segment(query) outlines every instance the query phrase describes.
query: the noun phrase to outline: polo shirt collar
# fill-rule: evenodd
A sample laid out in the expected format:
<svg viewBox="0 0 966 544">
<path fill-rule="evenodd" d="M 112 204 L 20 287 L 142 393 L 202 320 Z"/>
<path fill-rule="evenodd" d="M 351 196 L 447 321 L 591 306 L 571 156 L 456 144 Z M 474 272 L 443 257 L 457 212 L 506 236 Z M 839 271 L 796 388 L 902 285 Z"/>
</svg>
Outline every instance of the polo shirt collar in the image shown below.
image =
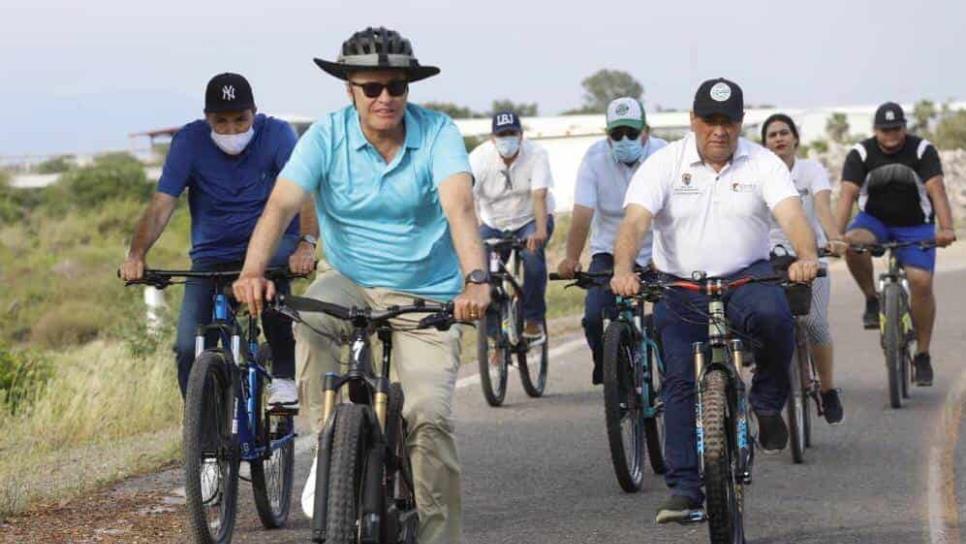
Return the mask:
<svg viewBox="0 0 966 544">
<path fill-rule="evenodd" d="M 411 111 L 409 105 L 407 105 L 404 113 L 404 117 L 403 121 L 406 129 L 405 147 L 409 149 L 415 149 L 421 147 L 423 142 L 423 136 L 421 127 L 418 121 Z M 357 110 L 354 106 L 350 106 L 347 111 L 351 117 L 348 134 L 349 142 L 351 148 L 357 151 L 370 144 L 362 131 L 360 117 Z"/>
<path fill-rule="evenodd" d="M 696 135 L 692 132 L 687 135 L 685 158 L 687 164 L 694 165 L 703 163 L 703 159 L 700 156 L 697 149 Z M 739 137 L 738 144 L 730 162 L 733 163 L 740 159 L 750 157 L 750 149 L 748 141 L 744 137 Z"/>
</svg>

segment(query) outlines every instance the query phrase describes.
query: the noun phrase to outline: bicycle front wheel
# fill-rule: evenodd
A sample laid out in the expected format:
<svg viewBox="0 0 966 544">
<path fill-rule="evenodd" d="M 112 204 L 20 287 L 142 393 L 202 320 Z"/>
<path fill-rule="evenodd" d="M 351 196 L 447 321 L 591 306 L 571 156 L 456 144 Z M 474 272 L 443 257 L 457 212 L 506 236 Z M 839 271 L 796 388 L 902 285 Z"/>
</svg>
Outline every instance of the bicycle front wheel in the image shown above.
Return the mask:
<svg viewBox="0 0 966 544">
<path fill-rule="evenodd" d="M 706 494 L 708 524 L 711 544 L 744 544 L 742 515 L 743 503 L 742 493 L 743 486 L 737 483 L 735 477 L 732 439 L 734 425 L 727 414 L 734 412 L 729 410 L 728 389 L 728 377 L 723 370 L 711 370 L 704 378 L 701 392 L 704 445 L 703 457 L 704 465 L 704 482 Z"/>
<path fill-rule="evenodd" d="M 500 315 L 495 312 L 488 311 L 479 324 L 477 330 L 477 341 L 478 363 L 482 390 L 488 405 L 496 407 L 502 405 L 505 398 L 508 378 L 508 369 L 510 358 L 510 352 L 507 340 L 501 331 Z M 492 330 L 498 331 L 495 337 L 489 337 L 488 332 Z"/>
<path fill-rule="evenodd" d="M 542 396 L 545 390 L 548 370 L 549 336 L 545 320 L 543 321 L 544 341 L 540 345 L 528 347 L 527 351 L 518 353 L 518 365 L 523 387 L 528 396 L 536 398 Z M 522 316 L 518 322 L 523 323 Z"/>
<path fill-rule="evenodd" d="M 640 384 L 632 371 L 635 353 L 631 328 L 625 323 L 615 321 L 610 324 L 604 333 L 603 366 L 603 386 L 606 429 L 609 443 L 612 462 L 618 482 L 623 490 L 628 493 L 640 491 L 643 480 L 644 442 L 645 444 L 643 410 L 637 388 Z"/>
<path fill-rule="evenodd" d="M 885 321 L 882 334 L 888 381 L 890 406 L 895 409 L 901 408 L 903 402 L 902 397 L 903 366 L 905 362 L 903 355 L 904 341 L 900 320 L 900 295 L 901 287 L 896 283 L 887 283 L 881 294 L 885 316 Z"/>
<path fill-rule="evenodd" d="M 234 416 L 235 396 L 226 355 L 218 351 L 205 351 L 195 360 L 190 374 L 185 402 L 183 434 L 183 446 L 186 504 L 189 530 L 198 544 L 221 544 L 230 542 L 236 518 L 239 458 L 236 440 L 232 430 Z"/>
<path fill-rule="evenodd" d="M 359 535 L 363 485 L 368 453 L 367 436 L 369 432 L 367 425 L 366 405 L 342 404 L 337 407 L 333 421 L 332 446 L 328 453 L 330 460 L 328 467 L 328 500 L 326 512 L 326 522 L 325 543 L 330 544 L 355 544 Z M 316 504 L 322 490 L 316 486 Z"/>
</svg>

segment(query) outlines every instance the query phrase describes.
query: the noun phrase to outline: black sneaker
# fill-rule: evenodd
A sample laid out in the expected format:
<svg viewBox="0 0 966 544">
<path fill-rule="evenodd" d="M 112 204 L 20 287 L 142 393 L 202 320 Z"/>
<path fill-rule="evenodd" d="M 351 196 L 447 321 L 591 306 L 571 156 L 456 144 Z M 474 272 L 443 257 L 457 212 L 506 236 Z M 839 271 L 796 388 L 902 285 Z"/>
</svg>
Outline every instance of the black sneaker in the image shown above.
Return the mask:
<svg viewBox="0 0 966 544">
<path fill-rule="evenodd" d="M 769 454 L 779 453 L 786 447 L 788 439 L 788 433 L 786 425 L 781 414 L 756 414 L 758 425 L 758 438 L 759 444 L 764 453 Z"/>
<path fill-rule="evenodd" d="M 931 359 L 929 353 L 918 353 L 915 357 L 913 362 L 915 367 L 915 372 L 916 384 L 919 386 L 931 386 L 933 381 L 933 370 L 931 364 Z"/>
<path fill-rule="evenodd" d="M 702 520 L 704 516 L 702 509 L 702 504 L 680 495 L 673 495 L 660 504 L 658 508 L 656 518 L 656 523 L 661 524 L 674 522 L 675 523 L 684 524 Z"/>
<path fill-rule="evenodd" d="M 878 329 L 880 325 L 879 320 L 879 301 L 877 297 L 871 299 L 867 299 L 865 311 L 862 317 L 863 325 L 865 329 Z"/>
<path fill-rule="evenodd" d="M 827 422 L 832 425 L 838 425 L 844 423 L 844 411 L 840 396 L 838 389 L 833 389 L 821 393 L 822 404 L 824 412 L 824 416 Z"/>
</svg>

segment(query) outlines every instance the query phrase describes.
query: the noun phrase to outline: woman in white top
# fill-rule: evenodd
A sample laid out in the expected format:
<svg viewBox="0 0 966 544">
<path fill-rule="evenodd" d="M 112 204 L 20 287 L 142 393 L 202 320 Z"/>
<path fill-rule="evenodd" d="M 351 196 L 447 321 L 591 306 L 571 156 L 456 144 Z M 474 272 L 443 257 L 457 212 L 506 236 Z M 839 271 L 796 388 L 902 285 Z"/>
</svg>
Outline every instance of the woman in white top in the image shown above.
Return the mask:
<svg viewBox="0 0 966 544">
<path fill-rule="evenodd" d="M 800 143 L 797 128 L 790 117 L 780 112 L 768 117 L 762 126 L 761 133 L 763 144 L 785 162 L 789 169 L 795 185 L 802 199 L 803 207 L 814 230 L 819 247 L 827 245 L 834 254 L 841 255 L 846 246 L 833 218 L 831 208 L 831 188 L 826 170 L 818 161 L 795 157 Z M 811 310 L 804 322 L 821 383 L 821 391 L 826 420 L 831 424 L 842 423 L 844 416 L 839 391 L 834 388 L 833 365 L 833 345 L 828 322 L 828 305 L 830 290 L 830 278 L 821 276 L 813 282 Z M 792 254 L 791 246 L 780 227 L 774 222 L 771 232 L 771 244 L 774 249 L 781 245 L 786 253 Z"/>
</svg>

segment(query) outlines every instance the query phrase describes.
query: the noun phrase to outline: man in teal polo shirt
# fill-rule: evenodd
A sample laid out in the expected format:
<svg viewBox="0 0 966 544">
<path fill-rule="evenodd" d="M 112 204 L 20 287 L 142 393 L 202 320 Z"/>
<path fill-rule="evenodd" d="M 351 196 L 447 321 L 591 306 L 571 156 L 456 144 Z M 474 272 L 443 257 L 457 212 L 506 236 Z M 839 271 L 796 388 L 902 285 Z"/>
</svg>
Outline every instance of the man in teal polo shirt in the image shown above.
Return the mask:
<svg viewBox="0 0 966 544">
<path fill-rule="evenodd" d="M 307 194 L 315 199 L 325 257 L 334 270 L 320 276 L 307 290 L 306 296 L 342 305 L 379 307 L 410 303 L 413 297 L 455 302 L 456 319 L 479 320 L 489 303 L 489 288 L 473 200 L 471 172 L 462 137 L 448 116 L 407 103 L 408 84 L 439 73 L 439 68 L 418 65 L 409 42 L 392 30 L 367 28 L 344 42 L 338 62 L 315 61 L 324 71 L 344 81 L 352 105 L 321 118 L 303 135 L 282 172 L 251 240 L 243 272 L 234 288 L 237 298 L 259 309 L 265 299 L 274 296 L 274 287 L 262 274 L 284 229 Z M 405 413 L 411 434 L 408 442 L 420 519 L 419 542 L 423 544 L 460 542 L 460 468 L 453 434 L 452 399 L 459 362 L 459 333 L 456 328 L 445 332 L 430 330 L 398 332 L 393 336 L 394 366 L 406 398 Z M 321 411 L 321 376 L 338 369 L 339 346 L 299 325 L 295 335 L 306 349 L 296 357 L 301 393 L 313 415 Z M 348 330 L 346 324 L 325 316 L 305 316 L 313 326 L 337 337 Z M 315 469 L 303 489 L 302 506 L 307 515 L 313 510 Z M 413 324 L 417 319 L 401 320 L 396 325 Z"/>
</svg>

